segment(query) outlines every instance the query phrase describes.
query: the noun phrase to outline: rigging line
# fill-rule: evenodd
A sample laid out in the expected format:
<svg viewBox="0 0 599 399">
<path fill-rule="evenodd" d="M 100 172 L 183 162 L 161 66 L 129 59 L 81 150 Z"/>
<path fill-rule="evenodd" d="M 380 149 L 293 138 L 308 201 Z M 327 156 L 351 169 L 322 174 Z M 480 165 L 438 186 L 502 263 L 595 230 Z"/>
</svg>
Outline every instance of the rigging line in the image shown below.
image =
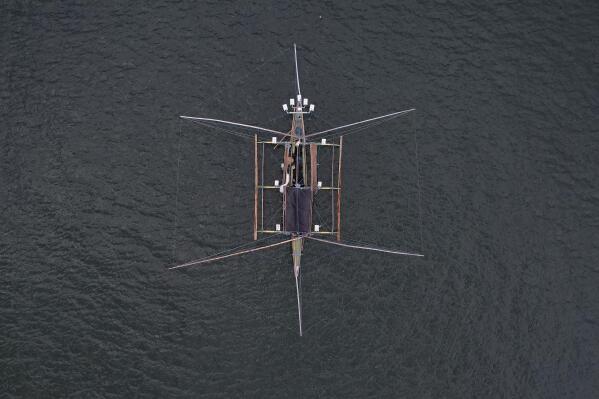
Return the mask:
<svg viewBox="0 0 599 399">
<path fill-rule="evenodd" d="M 243 255 L 244 254 L 259 251 L 278 246 L 297 240 L 302 237 L 298 237 L 289 239 L 276 243 L 267 245 L 260 247 L 241 251 L 231 254 L 226 255 L 207 258 L 200 259 L 189 262 L 175 266 L 169 268 L 169 270 L 175 269 L 192 266 L 196 265 L 215 261 L 235 256 Z"/>
<path fill-rule="evenodd" d="M 298 276 L 295 276 L 296 291 L 298 310 L 299 329 L 299 333 L 301 337 L 303 335 L 302 326 L 302 311 L 300 297 L 300 290 L 298 282 Z"/>
<path fill-rule="evenodd" d="M 327 125 L 329 126 L 334 124 L 329 120 L 325 118 L 322 117 L 322 115 L 317 115 L 312 113 L 308 115 L 309 120 L 308 118 L 309 121 L 314 121 L 318 122 L 322 121 L 325 123 L 325 127 Z"/>
<path fill-rule="evenodd" d="M 267 221 L 266 225 L 268 226 L 274 219 L 274 218 L 279 216 L 279 215 L 282 211 L 282 209 L 278 209 L 272 214 L 271 215 Z M 283 232 L 279 232 L 281 233 L 275 233 L 278 234 L 283 234 Z M 281 217 L 282 219 L 282 215 L 280 215 Z"/>
<path fill-rule="evenodd" d="M 260 259 L 264 262 L 275 263 L 281 263 L 282 256 L 281 253 L 272 253 L 260 252 L 256 252 L 254 255 L 255 257 Z"/>
<path fill-rule="evenodd" d="M 216 119 L 210 118 L 198 117 L 194 117 L 182 115 L 179 118 L 192 120 L 197 121 L 202 121 L 220 123 L 236 126 L 248 128 L 271 133 L 278 134 L 284 136 L 289 136 L 289 134 L 278 131 L 253 125 L 246 124 L 235 122 Z"/>
<path fill-rule="evenodd" d="M 385 120 L 373 122 L 364 126 L 355 127 L 346 131 L 340 132 L 330 133 L 321 137 L 321 139 L 324 138 L 335 138 L 335 136 L 340 134 L 344 136 L 362 131 L 368 129 L 375 127 L 387 121 L 388 119 Z"/>
<path fill-rule="evenodd" d="M 360 126 L 354 127 L 345 131 L 340 132 L 336 132 L 330 133 L 320 137 L 321 139 L 326 138 L 334 138 L 340 134 L 344 136 L 377 126 L 393 118 L 386 118 L 388 119 L 379 120 L 369 123 L 363 126 Z"/>
<path fill-rule="evenodd" d="M 423 251 L 423 226 L 422 203 L 422 194 L 420 174 L 419 152 L 418 145 L 418 139 L 416 131 L 414 127 L 414 114 L 412 114 L 412 130 L 414 139 L 414 143 L 416 156 L 416 171 L 417 177 L 418 199 L 417 197 L 418 204 L 419 222 L 420 244 L 420 251 Z"/>
<path fill-rule="evenodd" d="M 276 149 L 282 144 L 288 143 L 290 138 L 286 137 L 284 138 L 277 142 L 277 143 L 274 147 L 274 149 Z"/>
<path fill-rule="evenodd" d="M 385 122 L 390 119 L 385 119 L 385 120 L 373 122 L 365 126 L 356 127 L 347 131 L 332 133 L 329 134 L 321 137 L 322 138 L 333 138 L 337 135 L 340 134 L 344 136 L 362 131 L 363 130 L 372 128 L 377 126 Z"/>
<path fill-rule="evenodd" d="M 247 139 L 251 139 L 251 136 L 247 134 L 242 132 L 224 128 L 209 124 L 210 123 L 203 123 L 195 120 L 191 122 L 193 122 L 197 124 L 217 130 L 242 138 Z"/>
<path fill-rule="evenodd" d="M 340 247 L 339 248 L 335 248 L 330 251 L 316 257 L 313 261 L 313 263 L 319 263 L 324 260 L 326 260 L 336 255 L 344 249 Z"/>
<path fill-rule="evenodd" d="M 370 247 L 375 247 L 379 244 L 368 243 L 370 242 L 365 242 L 353 239 L 349 239 L 344 237 L 343 242 L 347 244 Z"/>
<path fill-rule="evenodd" d="M 327 226 L 322 224 L 323 221 L 325 221 L 318 210 L 317 206 L 313 202 L 313 210 L 316 212 L 318 219 L 319 224 L 324 227 L 329 227 Z M 316 202 L 316 198 L 314 198 L 314 202 Z"/>
<path fill-rule="evenodd" d="M 285 257 L 281 253 L 274 251 L 276 252 L 271 253 L 265 252 L 255 252 L 253 256 L 260 259 L 264 262 L 275 263 L 280 264 L 282 259 Z"/>
<path fill-rule="evenodd" d="M 309 119 L 315 121 L 318 125 L 322 124 L 319 122 L 324 122 L 325 127 L 328 126 L 334 125 L 335 123 L 319 114 L 312 113 L 310 114 L 309 115 Z M 308 136 L 313 133 L 310 133 L 305 136 Z"/>
<path fill-rule="evenodd" d="M 255 241 L 253 240 L 235 247 L 224 250 L 217 253 L 214 253 L 199 260 L 211 258 L 215 256 L 221 255 L 232 252 L 239 249 L 243 248 L 263 242 L 268 240 L 274 237 L 276 237 L 282 234 L 283 233 L 274 233 L 273 235 L 264 237 Z"/>
<path fill-rule="evenodd" d="M 281 235 L 283 233 L 276 233 L 272 235 L 264 237 L 258 240 L 245 243 L 232 248 L 231 248 L 215 253 L 203 258 L 201 258 L 198 260 L 208 259 L 216 256 L 225 254 L 251 245 L 255 245 L 257 243 L 262 242 L 277 236 Z M 167 268 L 171 270 L 172 267 Z"/>
<path fill-rule="evenodd" d="M 267 221 L 266 225 L 268 226 L 272 222 L 274 218 L 280 216 L 279 213 L 280 215 L 281 210 L 277 210 L 276 212 L 271 215 Z M 267 234 L 271 234 L 273 235 L 268 235 L 264 238 L 256 241 L 261 241 L 272 237 L 279 236 L 285 234 L 284 232 L 278 232 L 276 233 L 265 233 Z M 266 258 L 270 260 L 276 259 L 273 257 L 275 256 L 270 256 L 262 254 L 258 254 L 258 255 Z"/>
<path fill-rule="evenodd" d="M 320 138 L 329 138 L 341 134 L 345 136 L 354 133 L 379 125 L 388 121 L 402 115 L 395 115 L 389 117 L 378 119 L 370 122 L 364 125 L 356 126 L 348 130 L 340 132 L 328 133 Z"/>
<path fill-rule="evenodd" d="M 194 123 L 213 129 L 222 131 L 226 133 L 246 139 L 251 139 L 251 136 L 248 135 L 240 132 L 231 130 L 216 126 L 208 124 L 209 123 L 204 123 L 197 121 L 193 121 Z"/>
<path fill-rule="evenodd" d="M 313 240 L 334 245 L 350 248 L 369 250 L 386 253 L 401 255 L 413 256 L 420 257 L 425 256 L 421 254 L 399 251 L 380 248 L 375 247 L 354 245 L 336 241 L 332 241 L 318 238 L 310 236 L 307 236 L 307 238 Z"/>
<path fill-rule="evenodd" d="M 176 185 L 176 189 L 175 212 L 175 222 L 173 238 L 172 263 L 175 263 L 176 259 L 177 244 L 178 224 L 179 224 L 178 215 L 179 194 L 180 172 L 181 150 L 181 145 L 182 125 L 180 120 L 179 122 L 178 142 L 177 149 L 177 162 Z"/>
<path fill-rule="evenodd" d="M 377 125 L 399 117 L 405 114 L 415 110 L 414 108 L 409 110 L 401 111 L 365 120 L 342 126 L 337 127 L 314 133 L 309 134 L 314 135 L 319 134 L 328 133 L 325 137 L 332 137 L 340 133 L 339 132 L 332 133 L 330 132 L 348 127 L 351 127 L 351 129 L 341 131 L 341 134 L 347 134 L 347 132 L 351 132 L 363 130 L 363 129 L 368 127 Z"/>
<path fill-rule="evenodd" d="M 349 127 L 366 123 L 377 120 L 382 119 L 388 120 L 416 110 L 414 108 L 406 110 L 399 111 L 376 117 L 340 126 L 328 129 L 323 131 L 312 133 L 305 137 L 309 137 L 322 134 L 341 129 Z"/>
</svg>

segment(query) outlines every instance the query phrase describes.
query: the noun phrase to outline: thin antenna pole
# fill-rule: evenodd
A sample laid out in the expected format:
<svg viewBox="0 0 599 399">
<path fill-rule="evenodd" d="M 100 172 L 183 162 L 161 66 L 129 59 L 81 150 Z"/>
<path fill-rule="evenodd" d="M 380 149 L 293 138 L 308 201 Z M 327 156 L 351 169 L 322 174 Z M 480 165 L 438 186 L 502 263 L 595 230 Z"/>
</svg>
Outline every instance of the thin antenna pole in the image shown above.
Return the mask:
<svg viewBox="0 0 599 399">
<path fill-rule="evenodd" d="M 296 273 L 295 278 L 296 290 L 297 298 L 298 310 L 299 328 L 299 332 L 300 336 L 303 336 L 302 321 L 301 304 L 300 297 L 298 281 L 298 276 Z"/>
<path fill-rule="evenodd" d="M 297 50 L 295 42 L 294 44 L 294 51 L 295 69 L 296 74 L 297 90 L 298 94 L 301 95 L 299 77 L 298 67 L 297 56 Z"/>
<path fill-rule="evenodd" d="M 177 163 L 176 186 L 175 211 L 175 225 L 173 239 L 173 247 L 172 258 L 173 264 L 176 260 L 177 250 L 177 239 L 179 219 L 178 209 L 179 205 L 179 192 L 180 174 L 181 152 L 181 144 L 182 126 L 180 120 L 179 123 L 178 141 L 177 148 Z"/>
<path fill-rule="evenodd" d="M 336 235 L 337 241 L 341 241 L 341 202 L 342 180 L 342 156 L 343 136 L 340 136 L 339 143 L 339 158 L 338 165 L 337 188 L 337 231 Z"/>
<path fill-rule="evenodd" d="M 255 129 L 266 132 L 278 134 L 278 135 L 289 136 L 289 134 L 278 131 L 257 126 L 228 121 L 215 119 L 211 118 L 195 117 L 181 115 L 180 118 L 184 119 L 202 121 L 219 123 L 248 128 Z"/>
<path fill-rule="evenodd" d="M 347 128 L 349 127 L 366 123 L 385 118 L 393 119 L 390 117 L 396 117 L 416 110 L 413 108 L 411 109 L 405 110 L 392 113 L 368 119 L 361 121 L 348 124 L 321 131 L 313 133 L 306 135 L 306 137 L 310 137 L 330 132 L 341 129 Z"/>
<path fill-rule="evenodd" d="M 420 244 L 420 251 L 423 252 L 423 228 L 422 205 L 422 192 L 420 174 L 420 169 L 418 147 L 418 139 L 416 130 L 414 127 L 414 114 L 412 114 L 412 131 L 414 139 L 414 143 L 416 159 L 416 172 L 417 176 L 418 198 L 418 206 L 419 222 Z"/>
<path fill-rule="evenodd" d="M 307 236 L 307 238 L 316 241 L 348 248 L 361 249 L 374 251 L 386 253 L 401 255 L 414 256 L 419 257 L 423 257 L 424 255 L 416 253 L 405 252 L 403 251 L 392 250 L 370 246 L 354 245 L 336 241 L 332 241 L 318 238 L 311 236 Z"/>
<path fill-rule="evenodd" d="M 254 212 L 253 239 L 257 241 L 258 235 L 258 186 L 259 182 L 258 169 L 258 135 L 254 133 L 254 138 L 255 166 L 255 172 L 254 201 Z"/>
<path fill-rule="evenodd" d="M 296 237 L 291 239 L 290 239 L 256 248 L 241 251 L 230 254 L 219 256 L 204 258 L 192 261 L 182 264 L 174 266 L 168 268 L 169 270 L 181 268 L 215 261 L 231 257 L 242 255 L 248 253 L 259 251 L 278 246 L 300 239 L 300 237 Z"/>
</svg>

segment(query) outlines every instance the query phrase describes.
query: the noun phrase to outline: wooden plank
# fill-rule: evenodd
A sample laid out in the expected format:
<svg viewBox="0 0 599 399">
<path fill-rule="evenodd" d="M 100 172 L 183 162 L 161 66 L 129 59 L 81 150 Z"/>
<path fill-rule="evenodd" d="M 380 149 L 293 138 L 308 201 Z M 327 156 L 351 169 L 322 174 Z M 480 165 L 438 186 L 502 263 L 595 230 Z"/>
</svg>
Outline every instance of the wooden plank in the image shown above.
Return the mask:
<svg viewBox="0 0 599 399">
<path fill-rule="evenodd" d="M 331 190 L 331 230 L 334 230 L 336 226 L 335 217 L 335 191 Z M 335 159 L 335 149 L 333 146 L 331 149 L 331 180 L 330 185 L 333 186 L 335 185 L 334 180 L 334 173 L 335 167 L 334 169 Z"/>
<path fill-rule="evenodd" d="M 323 144 L 319 142 L 308 142 L 305 144 L 314 144 L 318 146 L 322 146 L 327 147 L 325 146 L 334 147 L 338 147 L 339 145 L 340 144 L 330 143 Z M 283 143 L 280 141 L 276 141 L 278 142 L 274 143 L 271 141 L 258 141 L 258 144 L 272 145 L 276 147 L 277 146 L 281 145 Z"/>
<path fill-rule="evenodd" d="M 340 241 L 341 239 L 341 205 L 342 171 L 342 156 L 343 136 L 340 136 L 339 141 L 339 154 L 338 171 L 337 188 L 338 186 L 337 195 L 337 240 Z"/>
<path fill-rule="evenodd" d="M 326 235 L 336 235 L 336 232 L 332 231 L 321 231 L 317 232 L 313 231 L 309 234 L 313 235 L 317 235 L 319 234 Z M 272 234 L 281 234 L 281 231 L 271 230 L 259 230 L 259 233 Z"/>
<path fill-rule="evenodd" d="M 292 160 L 290 153 L 291 144 L 285 142 L 283 153 L 283 157 L 284 157 L 283 161 L 282 182 L 281 184 L 285 184 L 287 173 L 289 172 L 291 180 L 291 171 L 289 171 L 290 164 Z M 285 226 L 286 220 L 286 190 L 283 190 L 282 197 L 282 226 Z M 278 189 L 280 187 L 275 187 Z"/>
<path fill-rule="evenodd" d="M 254 216 L 253 235 L 253 239 L 257 241 L 258 227 L 258 187 L 259 183 L 258 178 L 258 138 L 257 134 L 254 135 L 255 165 L 255 182 L 254 205 Z"/>
<path fill-rule="evenodd" d="M 302 177 L 304 184 L 307 182 L 307 161 L 306 146 L 301 146 L 302 152 Z"/>
<path fill-rule="evenodd" d="M 280 186 L 261 185 L 258 186 L 259 189 L 271 190 L 279 190 L 280 188 Z M 338 190 L 338 187 L 334 187 L 322 186 L 323 187 L 319 187 L 318 190 Z"/>
<path fill-rule="evenodd" d="M 310 183 L 313 192 L 317 190 L 317 149 L 318 147 L 314 144 L 310 144 L 310 157 L 311 163 L 310 167 L 311 179 Z"/>
</svg>

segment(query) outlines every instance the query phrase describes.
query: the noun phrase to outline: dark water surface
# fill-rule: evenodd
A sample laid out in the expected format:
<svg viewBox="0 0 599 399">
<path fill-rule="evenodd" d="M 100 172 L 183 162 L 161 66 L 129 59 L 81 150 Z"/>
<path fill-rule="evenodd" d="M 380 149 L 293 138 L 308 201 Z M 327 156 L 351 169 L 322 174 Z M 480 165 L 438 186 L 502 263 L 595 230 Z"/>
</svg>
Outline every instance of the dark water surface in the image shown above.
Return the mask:
<svg viewBox="0 0 599 399">
<path fill-rule="evenodd" d="M 450 2 L 216 2 L 120 5 L 107 3 L 4 1 L 0 7 L 0 206 L 0 398 L 117 397 L 586 398 L 599 397 L 599 180 L 599 2 L 469 2 Z M 251 237 L 252 142 L 178 121 L 177 114 L 219 117 L 281 129 L 289 128 L 279 106 L 293 93 L 292 42 L 299 43 L 302 92 L 317 104 L 317 116 L 306 125 L 311 131 L 415 106 L 417 114 L 346 138 L 344 232 L 345 237 L 425 252 L 423 260 L 331 249 L 315 243 L 307 244 L 304 269 L 305 337 L 297 336 L 294 286 L 288 248 L 196 269 L 165 271 L 167 265 L 230 247 Z"/>
</svg>

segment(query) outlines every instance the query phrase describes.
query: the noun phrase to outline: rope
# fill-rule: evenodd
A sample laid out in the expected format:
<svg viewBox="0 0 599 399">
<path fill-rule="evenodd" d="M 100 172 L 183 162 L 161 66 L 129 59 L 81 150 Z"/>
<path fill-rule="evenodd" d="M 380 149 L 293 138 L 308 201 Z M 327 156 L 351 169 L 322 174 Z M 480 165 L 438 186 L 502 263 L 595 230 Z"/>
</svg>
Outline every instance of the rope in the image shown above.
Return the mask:
<svg viewBox="0 0 599 399">
<path fill-rule="evenodd" d="M 210 128 L 222 131 L 229 134 L 246 139 L 250 140 L 254 138 L 252 136 L 228 129 L 227 129 L 220 127 L 215 126 L 208 123 L 200 122 L 196 120 L 191 120 L 195 123 Z"/>
<path fill-rule="evenodd" d="M 422 204 L 422 198 L 420 172 L 419 156 L 418 145 L 417 134 L 414 128 L 414 113 L 412 116 L 412 129 L 413 133 L 415 150 L 416 158 L 416 173 L 417 177 L 418 199 L 418 205 L 419 223 L 420 245 L 420 251 L 423 252 L 423 227 Z"/>
<path fill-rule="evenodd" d="M 199 260 L 206 259 L 216 256 L 225 254 L 239 249 L 247 247 L 251 245 L 254 245 L 258 243 L 263 242 L 274 237 L 281 235 L 283 233 L 277 233 L 270 236 L 264 237 L 258 240 L 245 243 L 232 248 L 227 249 L 216 253 L 214 253 L 204 258 L 202 258 Z M 172 267 L 167 268 L 170 269 L 174 267 Z"/>
<path fill-rule="evenodd" d="M 175 211 L 175 223 L 173 238 L 172 263 L 176 262 L 177 241 L 178 227 L 178 213 L 179 193 L 180 171 L 181 149 L 181 142 L 182 128 L 181 121 L 179 121 L 178 143 L 177 158 L 176 188 Z"/>
<path fill-rule="evenodd" d="M 354 126 L 368 124 L 369 122 L 373 122 L 379 120 L 387 120 L 398 117 L 407 113 L 414 111 L 416 109 L 408 109 L 410 110 L 405 110 L 392 113 L 368 119 L 344 125 L 335 127 L 321 131 L 309 134 L 305 137 L 309 137 L 323 134 L 342 129 L 348 128 Z"/>
<path fill-rule="evenodd" d="M 362 249 L 380 252 L 401 255 L 414 256 L 421 257 L 424 255 L 413 253 L 400 251 L 374 247 L 368 246 L 363 246 L 348 244 L 342 242 L 336 241 L 332 241 L 318 238 L 311 236 L 306 236 L 306 238 L 317 241 L 343 247 L 358 249 Z"/>
<path fill-rule="evenodd" d="M 192 261 L 186 263 L 171 267 L 168 269 L 176 269 L 200 264 L 219 260 L 252 252 L 259 251 L 273 247 L 279 246 L 296 240 L 302 237 L 296 237 L 291 239 L 290 239 L 260 247 L 241 251 L 226 255 L 220 256 L 213 256 Z"/>
</svg>

